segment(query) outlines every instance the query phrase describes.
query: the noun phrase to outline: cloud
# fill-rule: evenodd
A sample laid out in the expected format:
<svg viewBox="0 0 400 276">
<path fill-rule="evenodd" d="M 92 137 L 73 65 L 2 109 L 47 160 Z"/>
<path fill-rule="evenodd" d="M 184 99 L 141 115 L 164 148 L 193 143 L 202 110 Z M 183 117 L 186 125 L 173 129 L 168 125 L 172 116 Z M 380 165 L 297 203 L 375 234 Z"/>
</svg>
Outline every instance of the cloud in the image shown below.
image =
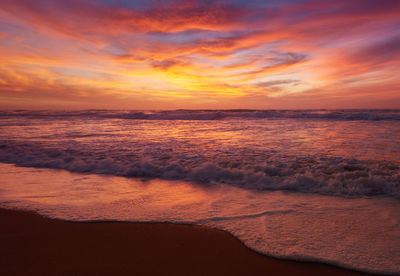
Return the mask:
<svg viewBox="0 0 400 276">
<path fill-rule="evenodd" d="M 26 91 L 17 95 L 41 94 L 54 100 L 81 98 L 85 94 L 101 98 L 114 96 L 112 103 L 123 97 L 133 97 L 139 104 L 140 98 L 156 100 L 161 105 L 174 102 L 189 104 L 182 99 L 192 98 L 198 102 L 197 106 L 229 102 L 233 106 L 244 103 L 257 107 L 270 96 L 285 98 L 290 94 L 303 95 L 309 101 L 310 90 L 314 97 L 327 101 L 327 94 L 336 93 L 350 102 L 358 97 L 359 93 L 369 95 L 373 92 L 366 87 L 379 87 L 388 98 L 393 96 L 395 84 L 398 80 L 395 71 L 399 64 L 399 20 L 400 1 L 343 1 L 316 1 L 312 0 L 296 1 L 204 1 L 196 0 L 182 1 L 130 1 L 126 2 L 79 0 L 60 1 L 44 0 L 3 0 L 0 6 L 0 56 L 2 60 L 0 80 L 2 84 L 3 97 L 11 97 L 11 92 Z M 50 96 L 53 90 L 59 91 L 56 97 Z"/>
<path fill-rule="evenodd" d="M 290 84 L 291 85 L 295 85 L 300 83 L 300 81 L 298 80 L 284 79 L 286 80 L 279 80 L 260 82 L 255 85 L 258 87 L 270 89 L 280 89 L 282 88 L 278 88 L 282 85 L 286 85 Z"/>
<path fill-rule="evenodd" d="M 386 40 L 378 42 L 374 44 L 361 49 L 360 49 L 352 55 L 351 60 L 358 63 L 366 63 L 374 65 L 381 65 L 387 63 L 391 63 L 393 62 L 400 63 L 400 36 L 398 37 L 390 38 Z"/>
<path fill-rule="evenodd" d="M 104 39 L 104 36 L 110 36 L 127 33 L 142 33 L 158 31 L 165 32 L 174 32 L 193 29 L 214 30 L 223 30 L 227 28 L 233 28 L 237 19 L 243 16 L 244 11 L 227 5 L 217 4 L 199 5 L 197 1 L 182 1 L 174 2 L 168 6 L 154 6 L 142 11 L 136 11 L 132 9 L 105 5 L 90 1 L 81 1 L 77 0 L 61 1 L 39 0 L 33 2 L 26 0 L 3 0 L 0 8 L 3 12 L 11 14 L 40 31 L 49 31 L 74 38 L 91 41 Z"/>
<path fill-rule="evenodd" d="M 186 65 L 187 63 L 183 61 L 176 59 L 166 59 L 168 60 L 158 61 L 154 61 L 151 63 L 153 67 L 159 69 L 166 70 L 174 66 L 179 65 Z"/>
</svg>

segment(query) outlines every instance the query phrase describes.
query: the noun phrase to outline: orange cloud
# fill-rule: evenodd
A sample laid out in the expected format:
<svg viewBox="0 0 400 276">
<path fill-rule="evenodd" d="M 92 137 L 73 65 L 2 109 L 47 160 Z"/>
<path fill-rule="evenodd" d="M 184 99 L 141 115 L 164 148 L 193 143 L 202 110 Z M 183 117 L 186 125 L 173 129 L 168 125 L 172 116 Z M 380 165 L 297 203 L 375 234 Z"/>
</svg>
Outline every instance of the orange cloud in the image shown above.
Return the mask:
<svg viewBox="0 0 400 276">
<path fill-rule="evenodd" d="M 388 104 L 387 99 L 396 99 L 396 83 L 400 82 L 395 70 L 400 66 L 399 19 L 400 2 L 388 0 L 383 5 L 378 1 L 308 1 L 279 3 L 275 6 L 251 1 L 207 1 L 129 2 L 125 6 L 111 5 L 104 0 L 95 1 L 85 0 L 53 1 L 3 0 L 0 6 L 0 40 L 0 97 L 11 106 L 12 99 L 20 104 L 25 99 L 42 106 L 65 102 L 98 107 L 130 103 L 132 108 L 157 105 L 161 108 L 184 108 L 188 106 L 206 108 L 211 104 L 222 107 L 237 108 L 255 108 L 275 106 L 304 108 L 318 102 L 327 104 L 334 98 L 336 105 L 349 106 L 364 95 L 383 107 Z M 379 95 L 374 96 L 374 89 L 380 89 Z"/>
</svg>

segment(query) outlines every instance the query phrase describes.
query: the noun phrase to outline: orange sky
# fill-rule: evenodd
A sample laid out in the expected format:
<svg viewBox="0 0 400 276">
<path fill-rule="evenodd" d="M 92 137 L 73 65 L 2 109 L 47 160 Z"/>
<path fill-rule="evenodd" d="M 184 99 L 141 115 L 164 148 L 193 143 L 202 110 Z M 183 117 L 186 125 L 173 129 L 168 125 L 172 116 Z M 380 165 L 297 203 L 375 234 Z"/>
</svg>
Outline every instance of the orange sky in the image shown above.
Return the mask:
<svg viewBox="0 0 400 276">
<path fill-rule="evenodd" d="M 89 108 L 146 109 L 206 108 L 211 109 L 238 108 L 272 109 L 337 108 L 400 108 L 400 1 L 393 0 L 319 1 L 312 0 L 270 1 L 260 0 L 204 1 L 44 0 L 1 0 L 0 5 L 0 109 L 85 109 Z"/>
</svg>

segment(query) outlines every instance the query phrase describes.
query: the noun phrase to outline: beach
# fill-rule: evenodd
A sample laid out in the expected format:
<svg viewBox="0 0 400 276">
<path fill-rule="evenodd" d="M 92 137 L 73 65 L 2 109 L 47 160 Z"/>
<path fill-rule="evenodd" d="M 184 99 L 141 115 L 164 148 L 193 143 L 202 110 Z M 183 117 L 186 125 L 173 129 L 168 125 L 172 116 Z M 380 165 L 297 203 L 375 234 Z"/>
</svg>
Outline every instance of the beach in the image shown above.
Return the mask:
<svg viewBox="0 0 400 276">
<path fill-rule="evenodd" d="M 48 255 L 65 261 L 65 265 L 55 263 L 52 268 L 69 272 L 72 256 L 80 256 L 85 264 L 93 254 L 92 264 L 106 265 L 108 259 L 117 258 L 121 270 L 128 264 L 147 264 L 146 269 L 160 269 L 147 273 L 155 274 L 181 267 L 182 274 L 207 269 L 224 274 L 231 274 L 226 267 L 239 274 L 262 270 L 265 255 L 277 259 L 322 263 L 366 273 L 398 275 L 400 271 L 400 216 L 400 190 L 398 185 L 400 176 L 399 111 L 395 110 L 233 111 L 99 111 L 28 111 L 0 112 L 0 208 L 31 211 L 58 222 L 48 224 L 57 229 L 39 231 L 47 233 L 43 238 L 28 236 L 23 243 L 25 248 L 14 256 L 24 255 L 26 260 L 39 256 L 34 250 L 50 248 L 61 237 L 67 247 L 76 242 L 74 249 L 63 251 L 53 249 Z M 215 244 L 224 249 L 204 248 L 206 238 L 187 236 L 188 249 L 179 253 L 192 259 L 184 264 L 172 249 L 181 244 L 177 239 L 199 229 L 213 229 L 199 233 L 223 233 L 222 239 L 228 237 L 249 256 L 245 258 L 215 237 Z M 133 229 L 123 234 L 110 234 L 106 236 L 128 236 L 143 242 L 139 250 L 137 240 L 128 248 L 121 249 L 94 231 L 110 232 L 117 225 Z M 74 227 L 99 229 L 82 234 L 80 230 L 64 230 L 71 226 L 55 227 L 61 221 L 70 221 Z M 182 227 L 186 230 L 175 239 L 166 235 Z M 16 233 L 33 229 L 30 223 L 16 229 Z M 146 239 L 131 233 L 152 232 L 151 237 Z M 9 268 L 18 269 L 23 266 L 8 264 Z M 111 225 L 103 221 L 119 221 Z M 169 225 L 156 226 L 160 221 Z"/>
<path fill-rule="evenodd" d="M 0 205 L 0 275 L 352 275 L 400 275 L 400 76 L 400 1 L 356 0 L 351 1 L 313 0 L 275 1 L 209 0 L 130 1 L 98 0 L 50 1 L 0 0 Z"/>
<path fill-rule="evenodd" d="M 49 219 L 30 212 L 0 209 L 0 219 L 2 227 L 0 229 L 0 271 L 2 275 L 362 275 L 364 274 L 322 264 L 281 260 L 261 255 L 247 248 L 237 239 L 223 231 L 200 226 L 159 223 L 100 222 L 92 223 L 71 222 Z"/>
</svg>

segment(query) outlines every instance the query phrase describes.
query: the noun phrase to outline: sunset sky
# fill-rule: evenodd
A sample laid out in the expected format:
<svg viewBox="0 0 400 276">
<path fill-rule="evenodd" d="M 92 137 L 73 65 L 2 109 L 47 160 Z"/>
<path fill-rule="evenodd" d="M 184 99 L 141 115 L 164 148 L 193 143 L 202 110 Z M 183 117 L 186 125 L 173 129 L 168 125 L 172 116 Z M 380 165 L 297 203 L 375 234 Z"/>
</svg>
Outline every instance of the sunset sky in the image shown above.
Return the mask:
<svg viewBox="0 0 400 276">
<path fill-rule="evenodd" d="M 303 0 L 279 1 L 275 0 L 189 1 L 65 0 L 0 0 L 0 109 L 80 109 L 85 108 L 140 109 L 174 109 L 178 108 L 203 109 L 247 108 L 264 109 L 345 108 L 400 108 L 400 1 L 394 0 L 337 0 L 331 1 Z"/>
</svg>

